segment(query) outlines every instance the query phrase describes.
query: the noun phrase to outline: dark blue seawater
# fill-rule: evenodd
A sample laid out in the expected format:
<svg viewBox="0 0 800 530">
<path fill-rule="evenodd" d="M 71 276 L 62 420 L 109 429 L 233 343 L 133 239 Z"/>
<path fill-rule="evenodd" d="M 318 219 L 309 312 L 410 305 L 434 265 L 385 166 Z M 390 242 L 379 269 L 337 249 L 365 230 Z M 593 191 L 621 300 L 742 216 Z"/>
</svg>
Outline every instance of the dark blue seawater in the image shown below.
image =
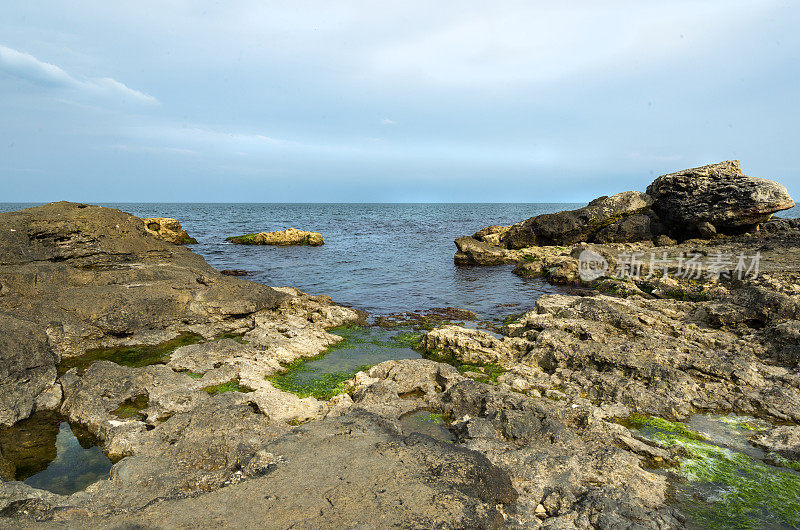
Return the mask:
<svg viewBox="0 0 800 530">
<path fill-rule="evenodd" d="M 190 204 L 133 203 L 103 205 L 121 209 L 141 217 L 173 217 L 179 219 L 185 228 L 199 243 L 190 247 L 218 269 L 243 269 L 253 272 L 247 279 L 274 286 L 292 286 L 313 294 L 328 294 L 338 303 L 365 310 L 373 314 L 387 314 L 409 310 L 423 310 L 440 307 L 456 307 L 471 310 L 486 318 L 529 309 L 542 292 L 553 292 L 555 288 L 537 279 L 522 279 L 511 273 L 512 266 L 482 267 L 456 267 L 453 263 L 454 239 L 490 225 L 508 225 L 541 213 L 558 211 L 580 206 L 568 204 Z M 284 247 L 232 245 L 224 237 L 252 232 L 280 230 L 290 227 L 321 232 L 326 243 L 320 247 Z M 30 205 L 0 203 L 0 211 L 16 210 Z"/>
<path fill-rule="evenodd" d="M 523 279 L 511 274 L 511 266 L 483 267 L 456 267 L 453 263 L 454 239 L 490 225 L 508 225 L 538 214 L 583 206 L 574 204 L 191 204 L 132 203 L 128 204 L 104 204 L 143 217 L 173 217 L 179 219 L 185 228 L 199 243 L 190 247 L 218 269 L 243 269 L 253 272 L 247 279 L 274 286 L 294 286 L 308 293 L 329 295 L 338 303 L 365 310 L 376 315 L 441 307 L 455 307 L 473 310 L 485 319 L 529 309 L 542 292 L 553 292 L 557 289 L 537 279 Z M 321 232 L 326 243 L 320 247 L 283 247 L 234 245 L 226 242 L 224 237 L 252 232 L 280 230 L 290 227 Z M 16 210 L 29 205 L 0 204 L 0 211 Z M 782 213 L 783 218 L 800 215 L 796 208 Z"/>
</svg>

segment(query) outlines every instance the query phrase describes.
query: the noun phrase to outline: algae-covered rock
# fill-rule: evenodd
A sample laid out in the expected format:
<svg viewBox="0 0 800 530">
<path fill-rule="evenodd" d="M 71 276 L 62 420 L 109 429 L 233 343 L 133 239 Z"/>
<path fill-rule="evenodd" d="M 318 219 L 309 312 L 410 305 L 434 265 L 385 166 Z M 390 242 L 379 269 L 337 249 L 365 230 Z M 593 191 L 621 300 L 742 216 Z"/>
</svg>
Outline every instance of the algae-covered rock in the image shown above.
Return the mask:
<svg viewBox="0 0 800 530">
<path fill-rule="evenodd" d="M 262 232 L 229 237 L 225 239 L 235 244 L 254 245 L 274 245 L 278 246 L 295 245 L 319 246 L 324 244 L 323 237 L 321 233 L 299 230 L 294 228 L 290 228 L 285 230 L 272 232 Z"/>
<path fill-rule="evenodd" d="M 173 218 L 144 218 L 145 231 L 167 242 L 180 245 L 187 244 L 194 244 L 198 241 L 189 235 L 182 227 L 179 221 Z"/>
</svg>

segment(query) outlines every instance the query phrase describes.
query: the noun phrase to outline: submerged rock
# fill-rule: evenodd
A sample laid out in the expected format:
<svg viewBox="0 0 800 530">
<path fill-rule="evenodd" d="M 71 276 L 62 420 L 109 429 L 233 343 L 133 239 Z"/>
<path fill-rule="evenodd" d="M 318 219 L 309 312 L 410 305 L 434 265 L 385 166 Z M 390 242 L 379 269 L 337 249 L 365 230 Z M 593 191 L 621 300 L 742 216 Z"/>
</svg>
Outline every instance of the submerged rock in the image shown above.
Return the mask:
<svg viewBox="0 0 800 530">
<path fill-rule="evenodd" d="M 180 245 L 197 243 L 197 240 L 189 235 L 182 227 L 179 221 L 173 218 L 144 218 L 145 231 L 167 242 Z"/>
<path fill-rule="evenodd" d="M 793 207 L 794 203 L 784 186 L 776 182 L 743 174 L 739 161 L 735 160 L 680 171 L 658 177 L 646 190 L 653 199 L 653 209 L 672 232 L 679 234 L 690 234 L 696 229 L 706 238 L 712 230 L 706 223 L 715 229 L 747 229 L 769 219 L 773 213 Z"/>
<path fill-rule="evenodd" d="M 323 237 L 321 233 L 299 230 L 294 228 L 290 228 L 285 230 L 272 232 L 263 232 L 229 237 L 225 239 L 235 244 L 254 245 L 274 245 L 278 246 L 295 245 L 301 245 L 318 246 L 324 244 Z"/>
</svg>

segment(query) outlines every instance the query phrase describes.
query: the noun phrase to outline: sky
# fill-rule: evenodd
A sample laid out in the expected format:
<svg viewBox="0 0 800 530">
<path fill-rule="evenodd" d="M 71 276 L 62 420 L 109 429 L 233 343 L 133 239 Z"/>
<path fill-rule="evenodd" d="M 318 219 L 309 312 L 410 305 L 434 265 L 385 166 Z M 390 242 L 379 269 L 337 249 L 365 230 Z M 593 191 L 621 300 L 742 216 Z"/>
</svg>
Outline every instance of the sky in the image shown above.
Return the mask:
<svg viewBox="0 0 800 530">
<path fill-rule="evenodd" d="M 800 199 L 800 158 L 796 156 L 800 115 L 800 2 L 767 0 L 509 1 L 226 1 L 193 0 L 114 2 L 104 0 L 15 2 L 3 0 L 0 33 L 0 202 L 68 200 L 93 202 L 585 202 L 600 195 L 645 188 L 657 175 L 728 159 L 739 159 L 746 174 L 778 180 Z"/>
</svg>

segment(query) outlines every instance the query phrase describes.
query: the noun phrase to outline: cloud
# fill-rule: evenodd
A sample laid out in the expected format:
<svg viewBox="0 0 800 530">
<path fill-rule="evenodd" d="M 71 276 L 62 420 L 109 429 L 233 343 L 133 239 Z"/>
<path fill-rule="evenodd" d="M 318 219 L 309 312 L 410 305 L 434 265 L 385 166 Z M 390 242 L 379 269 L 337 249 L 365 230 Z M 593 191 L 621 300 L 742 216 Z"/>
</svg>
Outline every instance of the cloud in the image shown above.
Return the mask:
<svg viewBox="0 0 800 530">
<path fill-rule="evenodd" d="M 71 88 L 95 95 L 105 95 L 109 97 L 125 99 L 147 104 L 159 104 L 157 99 L 145 93 L 135 90 L 112 78 L 88 78 L 84 80 L 77 79 L 58 66 L 42 61 L 31 55 L 0 44 L 0 71 L 38 85 L 50 88 Z"/>
<path fill-rule="evenodd" d="M 387 118 L 383 118 L 381 121 L 382 126 L 383 125 L 392 126 L 397 125 L 397 122 L 391 119 Z"/>
<path fill-rule="evenodd" d="M 593 72 L 613 76 L 652 63 L 663 67 L 665 61 L 692 55 L 718 46 L 720 40 L 737 34 L 735 30 L 747 24 L 774 4 L 773 1 L 754 3 L 743 0 L 688 2 L 659 1 L 627 4 L 618 2 L 536 3 L 502 3 L 456 11 L 450 19 L 418 33 L 404 35 L 390 43 L 373 47 L 366 59 L 365 68 L 376 78 L 455 87 L 506 87 L 518 85 L 554 83 Z"/>
</svg>

